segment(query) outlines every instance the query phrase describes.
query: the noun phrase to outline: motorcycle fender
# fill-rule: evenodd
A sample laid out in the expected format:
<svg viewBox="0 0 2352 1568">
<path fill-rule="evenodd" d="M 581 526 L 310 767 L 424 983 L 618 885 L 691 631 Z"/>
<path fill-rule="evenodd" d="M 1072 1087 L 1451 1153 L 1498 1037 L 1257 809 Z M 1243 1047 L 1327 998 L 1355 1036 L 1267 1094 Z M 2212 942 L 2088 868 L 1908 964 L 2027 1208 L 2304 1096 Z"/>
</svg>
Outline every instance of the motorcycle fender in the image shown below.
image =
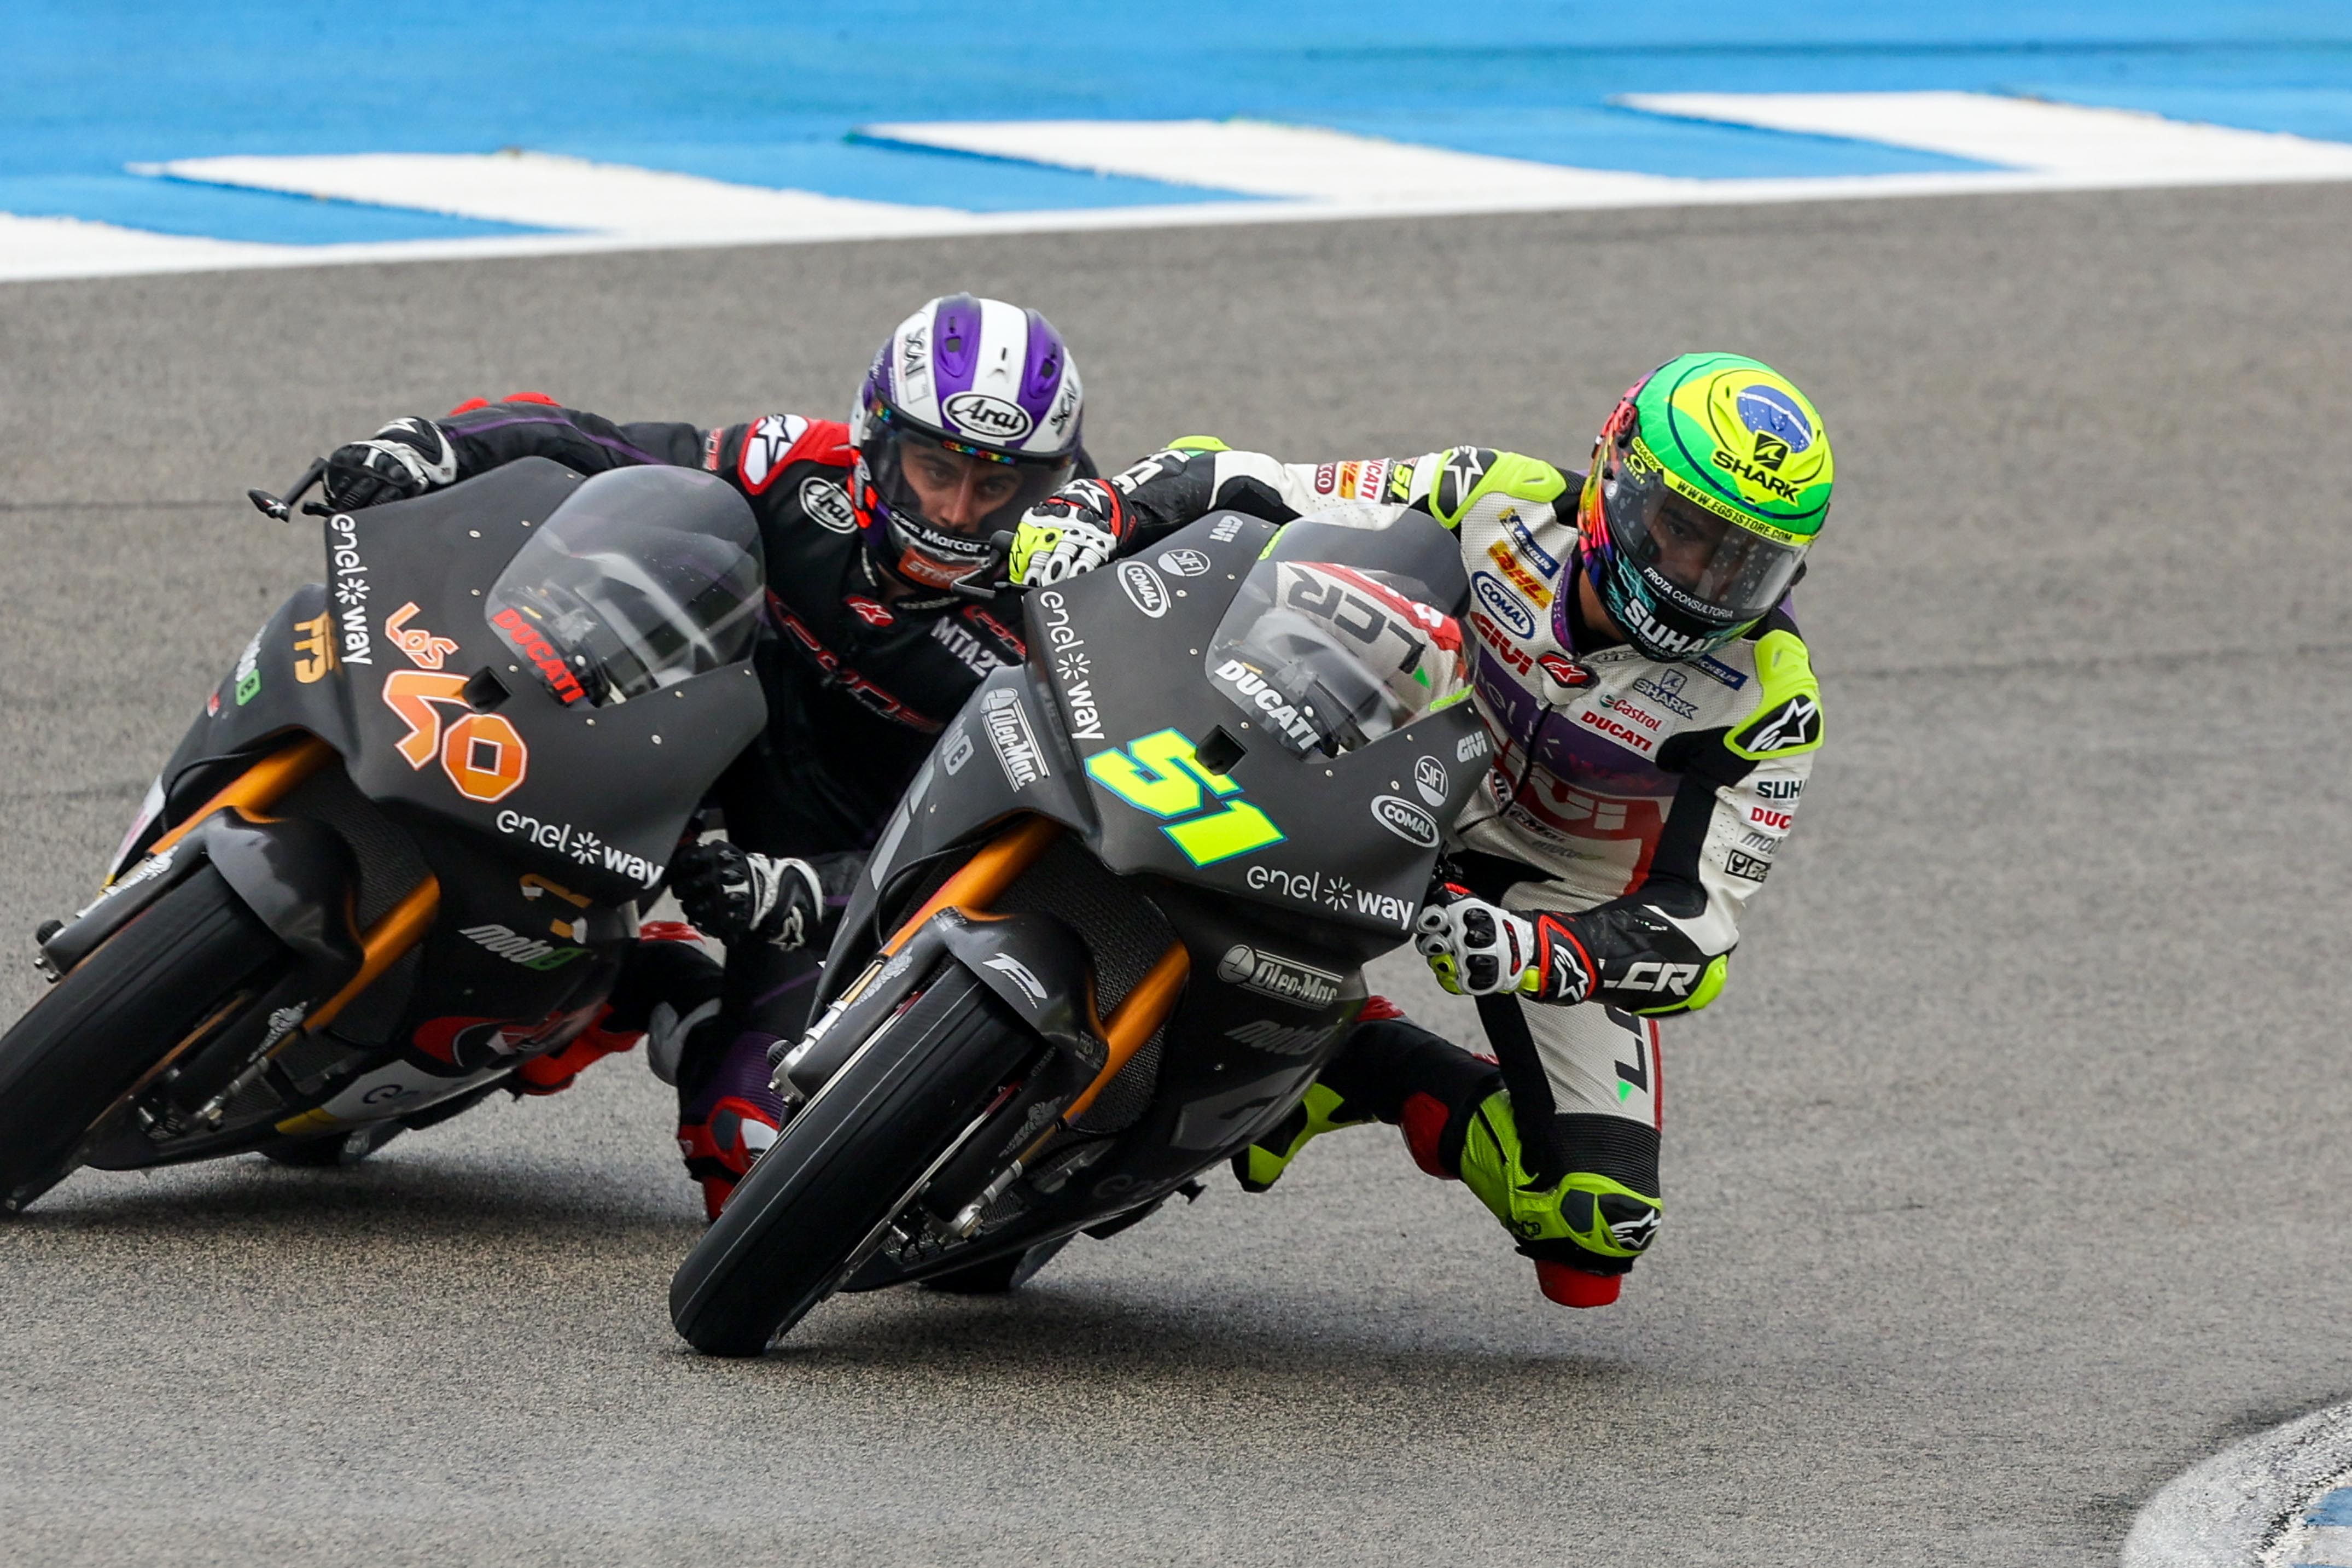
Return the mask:
<svg viewBox="0 0 2352 1568">
<path fill-rule="evenodd" d="M 257 917 L 289 947 L 329 973 L 347 975 L 359 969 L 363 955 L 345 916 L 357 872 L 343 840 L 320 823 L 296 819 L 252 822 L 233 812 L 222 812 L 198 831 L 205 856 Z"/>
<path fill-rule="evenodd" d="M 97 947 L 181 882 L 204 859 L 199 836 L 191 835 L 161 854 L 152 855 L 118 877 L 64 925 L 38 945 L 42 965 L 54 976 L 60 977 L 82 962 Z"/>
<path fill-rule="evenodd" d="M 1091 956 L 1076 934 L 1060 919 L 1043 914 L 1017 914 L 974 919 L 950 908 L 934 916 L 948 951 L 1063 1057 L 1084 1073 L 1079 1085 L 1091 1082 L 1108 1058 L 1096 1021 Z"/>
</svg>

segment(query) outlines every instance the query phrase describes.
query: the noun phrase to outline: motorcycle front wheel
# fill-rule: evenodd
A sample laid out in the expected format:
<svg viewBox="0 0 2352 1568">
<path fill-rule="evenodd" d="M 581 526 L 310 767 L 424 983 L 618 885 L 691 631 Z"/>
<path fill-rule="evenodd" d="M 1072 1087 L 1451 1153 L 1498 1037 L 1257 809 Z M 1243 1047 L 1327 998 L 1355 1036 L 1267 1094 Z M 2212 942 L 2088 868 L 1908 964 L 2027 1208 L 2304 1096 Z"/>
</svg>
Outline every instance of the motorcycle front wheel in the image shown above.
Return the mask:
<svg viewBox="0 0 2352 1568">
<path fill-rule="evenodd" d="M 738 1186 L 725 1208 L 678 1270 L 669 1295 L 677 1331 L 704 1354 L 757 1356 L 834 1291 L 890 1223 L 914 1200 L 928 1176 L 1037 1048 L 1036 1038 L 1007 1016 L 992 994 L 961 967 L 950 962 L 910 1005 L 877 1032 L 790 1122 Z"/>
<path fill-rule="evenodd" d="M 250 1001 L 285 976 L 295 956 L 257 918 L 215 869 L 205 864 L 115 934 L 65 976 L 0 1040 L 0 1213 L 16 1214 L 70 1173 L 86 1134 L 122 1098 L 155 1073 L 206 1043 Z"/>
</svg>

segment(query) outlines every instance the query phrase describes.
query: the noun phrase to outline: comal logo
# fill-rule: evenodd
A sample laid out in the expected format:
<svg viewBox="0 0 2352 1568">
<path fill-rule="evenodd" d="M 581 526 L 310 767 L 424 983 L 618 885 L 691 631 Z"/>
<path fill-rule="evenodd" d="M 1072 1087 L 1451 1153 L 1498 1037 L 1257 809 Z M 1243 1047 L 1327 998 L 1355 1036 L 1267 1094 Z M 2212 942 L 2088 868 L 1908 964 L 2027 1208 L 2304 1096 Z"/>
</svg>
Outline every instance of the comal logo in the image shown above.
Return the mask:
<svg viewBox="0 0 2352 1568">
<path fill-rule="evenodd" d="M 1374 819 L 1387 831 L 1420 848 L 1433 849 L 1439 844 L 1439 832 L 1434 821 L 1418 806 L 1393 795 L 1380 795 L 1373 800 L 1370 808 Z"/>
<path fill-rule="evenodd" d="M 1170 601 L 1166 586 L 1150 567 L 1139 561 L 1129 560 L 1119 565 L 1117 575 L 1123 591 L 1138 611 L 1149 618 L 1159 619 L 1166 613 Z"/>
<path fill-rule="evenodd" d="M 1473 575 L 1473 587 L 1479 602 L 1499 622 L 1520 638 L 1533 638 L 1538 628 L 1532 612 L 1508 591 L 1500 580 L 1490 573 L 1480 571 Z"/>
<path fill-rule="evenodd" d="M 967 391 L 949 397 L 943 408 L 950 421 L 967 431 L 998 440 L 1012 440 L 1026 436 L 1034 426 L 1031 416 L 1018 405 L 990 394 Z"/>
</svg>

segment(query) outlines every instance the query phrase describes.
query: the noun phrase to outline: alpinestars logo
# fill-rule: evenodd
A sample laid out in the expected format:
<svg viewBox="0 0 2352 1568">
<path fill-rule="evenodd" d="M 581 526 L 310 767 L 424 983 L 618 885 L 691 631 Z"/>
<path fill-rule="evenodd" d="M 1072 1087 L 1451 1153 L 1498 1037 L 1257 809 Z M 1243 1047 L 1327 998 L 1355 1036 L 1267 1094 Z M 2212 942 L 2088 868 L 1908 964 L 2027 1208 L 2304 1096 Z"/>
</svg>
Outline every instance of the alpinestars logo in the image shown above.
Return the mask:
<svg viewBox="0 0 2352 1568">
<path fill-rule="evenodd" d="M 761 493 L 770 486 L 784 465 L 786 456 L 807 429 L 807 422 L 798 415 L 767 415 L 757 420 L 744 436 L 738 467 L 744 488 L 753 494 Z"/>
<path fill-rule="evenodd" d="M 1821 711 L 1817 701 L 1801 694 L 1789 699 L 1756 726 L 1742 741 L 1742 747 L 1752 754 L 1766 754 L 1793 749 L 1817 743 L 1821 734 Z"/>
</svg>

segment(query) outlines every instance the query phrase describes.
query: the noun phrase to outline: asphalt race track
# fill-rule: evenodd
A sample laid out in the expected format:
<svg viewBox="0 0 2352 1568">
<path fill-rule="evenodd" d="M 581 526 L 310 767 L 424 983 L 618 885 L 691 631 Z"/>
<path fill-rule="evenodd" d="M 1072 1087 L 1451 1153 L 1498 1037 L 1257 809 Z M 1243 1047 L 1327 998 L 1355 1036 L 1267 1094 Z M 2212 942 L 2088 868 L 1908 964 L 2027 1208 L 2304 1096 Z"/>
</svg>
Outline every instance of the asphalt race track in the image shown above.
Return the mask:
<svg viewBox="0 0 2352 1568">
<path fill-rule="evenodd" d="M 1830 745 L 1722 1003 L 1668 1032 L 1668 1225 L 1615 1309 L 1556 1310 L 1469 1195 L 1418 1176 L 1385 1131 L 1328 1139 L 1267 1198 L 1230 1184 L 1108 1242 L 1079 1241 L 1022 1295 L 995 1302 L 906 1292 L 834 1302 L 761 1364 L 698 1361 L 667 1327 L 665 1287 L 699 1218 L 669 1144 L 667 1092 L 623 1057 L 558 1099 L 493 1104 L 337 1174 L 280 1170 L 252 1158 L 152 1176 L 80 1175 L 0 1233 L 0 1560 L 19 1563 L 1413 1563 L 2056 1564 L 2109 1562 L 2139 1500 L 2229 1437 L 2352 1392 L 2344 1308 L 2352 1176 L 2340 948 L 2352 910 L 2352 588 L 2347 185 L 1318 225 L 175 277 L 0 287 L 0 920 L 12 932 L 0 1006 L 12 1018 L 37 991 L 18 933 L 77 905 L 184 720 L 288 586 L 320 573 L 316 534 L 263 522 L 239 497 L 385 417 L 528 387 L 622 417 L 841 409 L 872 345 L 913 302 L 959 286 L 1038 304 L 1069 332 L 1096 395 L 1093 444 L 1112 464 L 1195 430 L 1304 456 L 1411 453 L 1465 436 L 1571 459 L 1627 382 L 1682 347 L 1741 347 L 1811 390 L 1840 440 L 1845 488 L 1801 607 L 1825 688 Z M 1463 1028 L 1411 962 L 1389 960 L 1381 983 Z"/>
</svg>

